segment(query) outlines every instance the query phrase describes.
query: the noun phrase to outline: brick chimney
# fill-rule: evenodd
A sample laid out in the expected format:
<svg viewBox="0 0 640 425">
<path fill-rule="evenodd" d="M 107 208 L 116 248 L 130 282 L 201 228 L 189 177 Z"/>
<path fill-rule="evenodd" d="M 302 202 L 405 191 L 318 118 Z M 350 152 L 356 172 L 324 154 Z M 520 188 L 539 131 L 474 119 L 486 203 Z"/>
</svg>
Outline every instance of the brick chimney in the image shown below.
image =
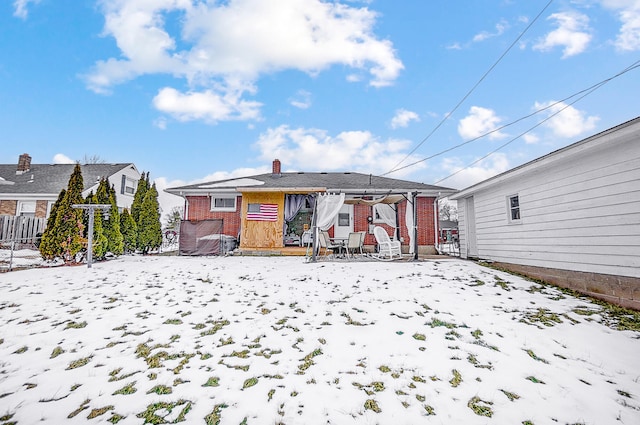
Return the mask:
<svg viewBox="0 0 640 425">
<path fill-rule="evenodd" d="M 275 176 L 281 176 L 281 163 L 279 159 L 274 159 L 273 163 L 272 164 L 272 175 Z"/>
<path fill-rule="evenodd" d="M 21 155 L 20 154 L 17 167 L 16 174 L 22 174 L 29 171 L 30 169 L 31 162 L 31 158 L 29 154 L 25 153 Z"/>
</svg>

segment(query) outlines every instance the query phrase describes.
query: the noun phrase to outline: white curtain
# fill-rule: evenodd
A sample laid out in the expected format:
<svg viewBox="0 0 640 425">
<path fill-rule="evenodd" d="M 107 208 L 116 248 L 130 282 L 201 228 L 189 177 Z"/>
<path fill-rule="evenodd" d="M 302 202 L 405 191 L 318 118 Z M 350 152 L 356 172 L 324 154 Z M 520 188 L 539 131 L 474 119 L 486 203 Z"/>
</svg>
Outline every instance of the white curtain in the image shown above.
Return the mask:
<svg viewBox="0 0 640 425">
<path fill-rule="evenodd" d="M 344 203 L 345 195 L 346 194 L 342 193 L 338 195 L 319 195 L 317 199 L 316 216 L 316 225 L 319 230 L 327 230 L 334 224 L 334 220 Z"/>
<path fill-rule="evenodd" d="M 380 203 L 375 205 L 374 207 L 376 211 L 379 218 L 387 225 L 394 229 L 393 236 L 394 241 L 397 235 L 396 226 L 396 220 L 397 216 L 395 207 L 390 204 L 384 204 Z"/>
<path fill-rule="evenodd" d="M 414 218 L 413 212 L 414 210 L 413 206 L 416 199 L 411 192 L 407 193 L 407 198 L 405 216 L 405 220 L 408 233 L 409 237 L 409 253 L 414 254 L 414 243 L 413 239 L 415 230 Z"/>
</svg>

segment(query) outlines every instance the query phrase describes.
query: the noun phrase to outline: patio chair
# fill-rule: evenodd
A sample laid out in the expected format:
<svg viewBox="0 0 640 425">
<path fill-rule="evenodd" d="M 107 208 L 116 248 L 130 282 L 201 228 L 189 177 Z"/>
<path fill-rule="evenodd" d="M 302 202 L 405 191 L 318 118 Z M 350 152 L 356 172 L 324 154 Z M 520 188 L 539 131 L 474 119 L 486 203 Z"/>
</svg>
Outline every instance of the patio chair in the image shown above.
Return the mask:
<svg viewBox="0 0 640 425">
<path fill-rule="evenodd" d="M 374 226 L 374 235 L 376 239 L 378 246 L 378 251 L 377 258 L 385 260 L 391 260 L 402 257 L 401 250 L 401 243 L 398 241 L 392 241 L 387 232 L 383 228 L 379 226 Z"/>
<path fill-rule="evenodd" d="M 356 251 L 359 251 L 360 255 L 363 255 L 364 232 L 351 232 L 348 236 L 347 242 L 346 249 L 347 256 L 351 255 L 351 257 L 355 257 Z"/>
<path fill-rule="evenodd" d="M 325 257 L 329 256 L 330 254 L 335 256 L 335 252 L 341 253 L 343 246 L 342 244 L 336 244 L 331 241 L 329 234 L 325 231 L 320 231 L 319 236 L 319 242 L 320 246 L 325 252 Z"/>
</svg>

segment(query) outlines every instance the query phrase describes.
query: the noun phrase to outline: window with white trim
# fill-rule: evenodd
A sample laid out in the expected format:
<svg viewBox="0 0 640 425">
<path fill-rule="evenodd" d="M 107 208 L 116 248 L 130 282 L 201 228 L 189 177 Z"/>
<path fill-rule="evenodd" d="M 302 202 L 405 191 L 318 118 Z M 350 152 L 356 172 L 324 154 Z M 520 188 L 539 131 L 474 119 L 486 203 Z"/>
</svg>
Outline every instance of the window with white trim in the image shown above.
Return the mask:
<svg viewBox="0 0 640 425">
<path fill-rule="evenodd" d="M 21 201 L 19 207 L 19 211 L 18 215 L 23 216 L 35 217 L 36 207 L 36 201 Z"/>
<path fill-rule="evenodd" d="M 515 194 L 507 197 L 507 202 L 508 214 L 509 222 L 519 222 L 521 218 L 520 209 L 519 195 Z"/>
<path fill-rule="evenodd" d="M 137 181 L 125 175 L 122 175 L 121 192 L 121 194 L 131 195 L 135 195 L 135 193 L 137 185 Z"/>
<path fill-rule="evenodd" d="M 236 196 L 212 196 L 211 201 L 211 211 L 222 211 L 231 212 L 236 211 Z"/>
</svg>

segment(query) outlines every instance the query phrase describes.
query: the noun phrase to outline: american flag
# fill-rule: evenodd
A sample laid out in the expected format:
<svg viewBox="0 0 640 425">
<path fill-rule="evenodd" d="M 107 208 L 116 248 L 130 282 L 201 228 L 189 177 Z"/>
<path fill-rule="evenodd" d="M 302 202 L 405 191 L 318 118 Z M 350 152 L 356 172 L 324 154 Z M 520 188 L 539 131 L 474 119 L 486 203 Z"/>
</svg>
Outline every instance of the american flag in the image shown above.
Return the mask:
<svg viewBox="0 0 640 425">
<path fill-rule="evenodd" d="M 259 204 L 259 208 L 251 208 L 251 204 L 247 213 L 247 220 L 258 221 L 277 221 L 278 217 L 278 204 Z"/>
</svg>

